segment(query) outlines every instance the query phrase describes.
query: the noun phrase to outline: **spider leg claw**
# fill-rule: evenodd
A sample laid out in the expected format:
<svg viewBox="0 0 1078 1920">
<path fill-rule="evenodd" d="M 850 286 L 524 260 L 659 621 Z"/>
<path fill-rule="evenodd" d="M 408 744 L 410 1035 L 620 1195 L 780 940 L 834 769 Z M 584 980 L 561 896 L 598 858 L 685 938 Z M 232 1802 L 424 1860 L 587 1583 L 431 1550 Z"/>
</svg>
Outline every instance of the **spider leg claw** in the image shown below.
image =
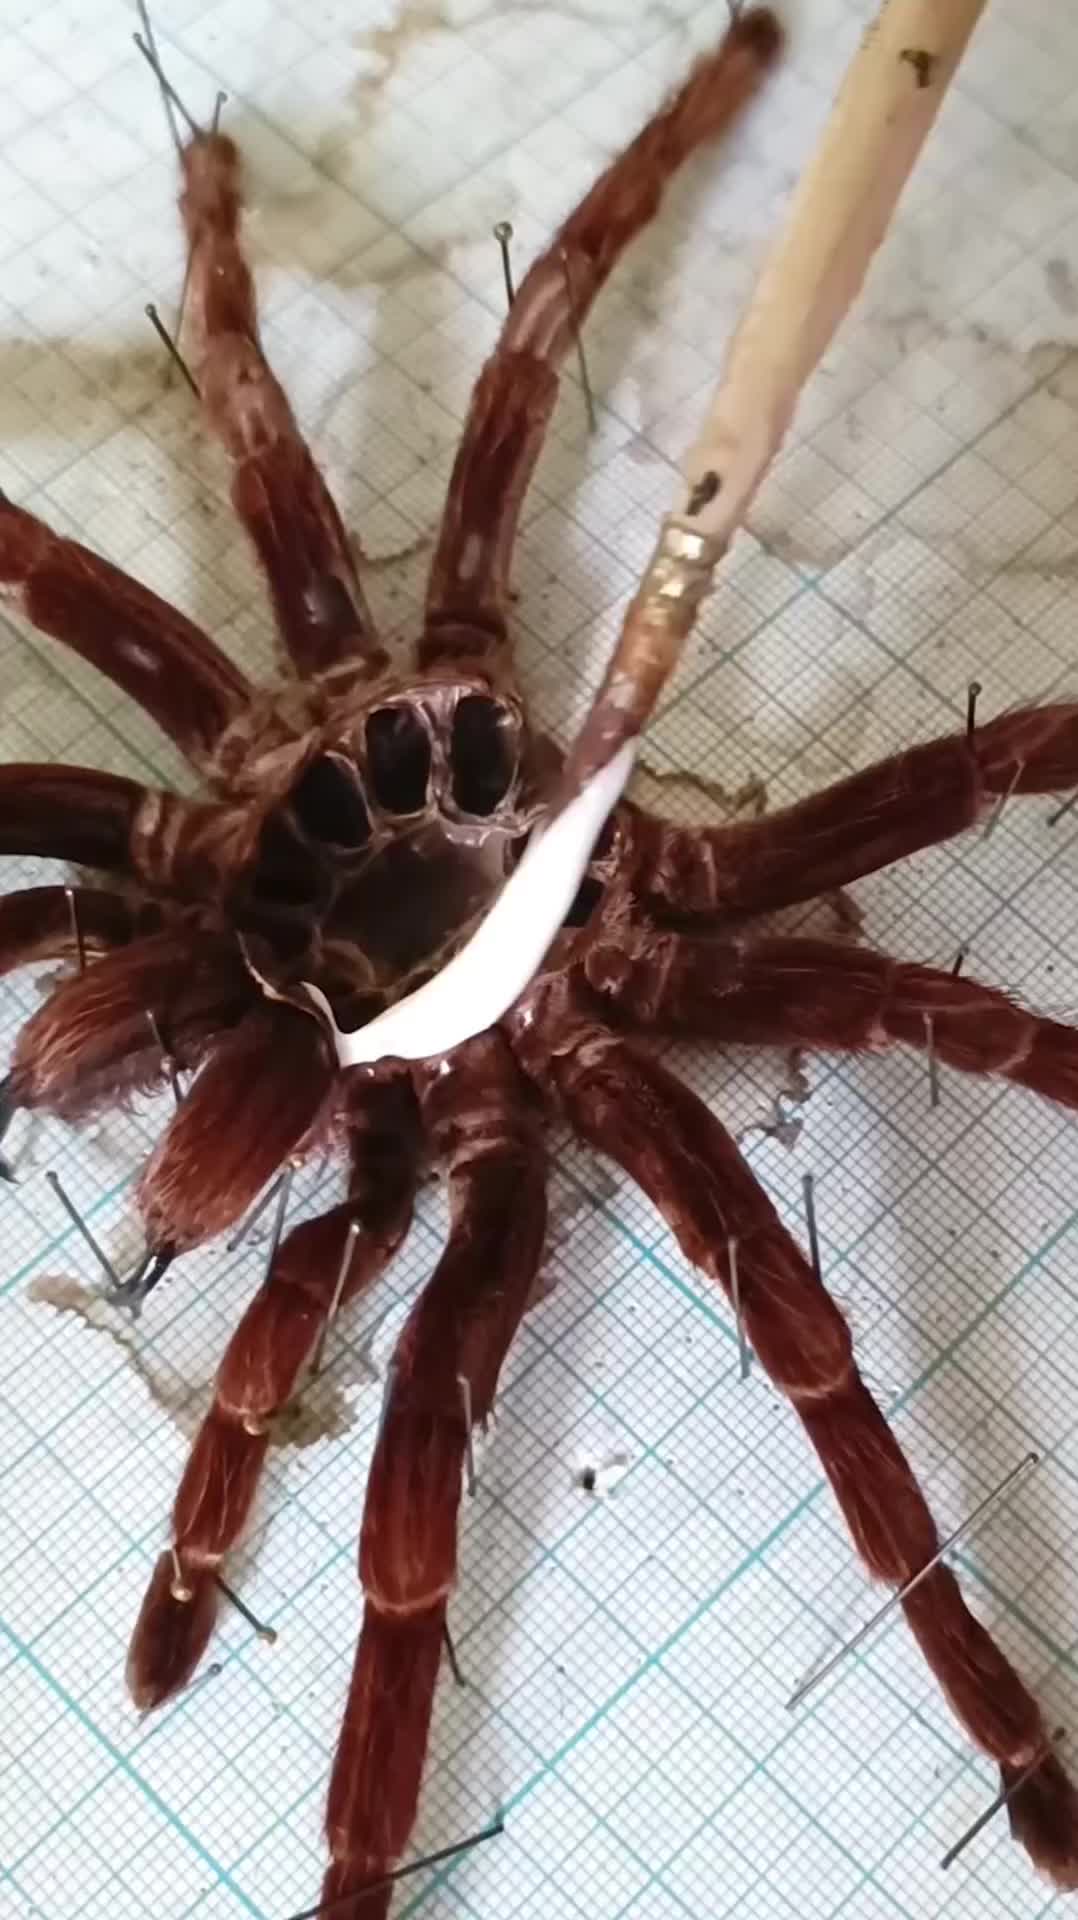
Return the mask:
<svg viewBox="0 0 1078 1920">
<path fill-rule="evenodd" d="M 160 1248 L 147 1248 L 139 1264 L 128 1278 L 108 1291 L 106 1298 L 110 1304 L 128 1309 L 136 1319 L 139 1315 L 146 1299 L 166 1273 L 177 1256 L 178 1248 L 167 1245 Z"/>
</svg>

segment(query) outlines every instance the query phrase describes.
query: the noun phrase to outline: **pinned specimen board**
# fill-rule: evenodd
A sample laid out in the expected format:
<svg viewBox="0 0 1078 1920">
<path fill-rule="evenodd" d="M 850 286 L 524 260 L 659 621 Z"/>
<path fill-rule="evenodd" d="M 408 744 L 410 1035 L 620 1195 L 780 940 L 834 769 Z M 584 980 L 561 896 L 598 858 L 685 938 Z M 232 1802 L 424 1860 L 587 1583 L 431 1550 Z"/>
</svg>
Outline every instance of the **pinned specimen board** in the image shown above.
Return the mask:
<svg viewBox="0 0 1078 1920">
<path fill-rule="evenodd" d="M 851 1920 L 1055 1910 L 996 1819 L 945 1872 L 939 1863 L 994 1796 L 993 1771 L 970 1755 L 893 1615 L 791 1712 L 786 1700 L 877 1608 L 794 1420 L 740 1354 L 731 1317 L 624 1182 L 566 1149 L 546 1280 L 510 1361 L 496 1425 L 476 1454 L 452 1633 L 463 1686 L 445 1669 L 417 1851 L 433 1853 L 505 1814 L 503 1835 L 401 1889 L 401 1912 L 640 1920 L 729 1912 Z M 323 1794 L 360 1611 L 353 1547 L 393 1333 L 441 1244 L 442 1199 L 429 1187 L 409 1249 L 362 1312 L 339 1322 L 315 1390 L 273 1454 L 255 1530 L 227 1577 L 273 1642 L 228 1610 L 203 1679 L 161 1717 L 139 1723 L 123 1694 L 123 1650 L 216 1359 L 265 1262 L 272 1207 L 239 1246 L 184 1261 L 134 1325 L 99 1302 L 100 1271 L 46 1176 L 51 1170 L 119 1271 L 137 1258 L 131 1178 L 168 1105 L 69 1133 L 42 1123 L 12 1132 L 19 1186 L 1 1190 L 0 1906 L 19 1917 L 85 1916 L 281 1920 L 317 1897 Z M 650 732 L 637 791 L 650 805 L 696 821 L 783 803 L 899 745 L 961 725 L 972 679 L 983 715 L 1078 685 L 1074 621 L 1078 513 L 1078 175 L 1074 91 L 1078 27 L 1048 1 L 992 0 L 858 313 L 829 355 Z M 510 220 L 516 276 L 605 159 L 720 26 L 715 7 L 593 4 L 569 12 L 508 6 L 155 9 L 157 36 L 176 88 L 208 115 L 216 93 L 247 158 L 266 343 L 369 557 L 364 587 L 384 624 L 413 633 L 429 547 L 469 387 L 505 302 L 496 222 Z M 1042 1457 L 953 1549 L 967 1589 L 1060 1725 L 1074 1726 L 1078 1494 L 1078 1146 L 1069 1116 L 1014 1090 L 940 1071 L 937 1101 L 923 1056 L 848 1059 L 678 1051 L 678 1062 L 736 1128 L 786 1220 L 803 1233 L 803 1175 L 812 1174 L 822 1270 L 850 1316 L 865 1367 L 949 1534 L 1035 1449 Z M 187 393 L 142 314 L 147 300 L 171 317 L 182 275 L 172 147 L 125 8 L 14 7 L 0 29 L 0 486 L 179 603 L 256 673 L 271 663 L 266 603 Z M 571 373 L 528 505 L 516 573 L 519 650 L 535 707 L 568 736 L 596 682 L 780 211 L 869 8 L 791 0 L 789 58 L 728 151 L 696 163 L 606 293 L 585 332 L 597 432 Z M 857 887 L 861 934 L 907 958 L 954 961 L 1064 1018 L 1078 1014 L 1078 815 L 1021 800 L 993 828 Z M 151 723 L 87 669 L 6 616 L 0 631 L 0 746 L 5 760 L 55 758 L 181 785 L 188 776 Z M 37 1001 L 34 970 L 2 983 L 5 1040 Z M 336 1188 L 334 1168 L 308 1165 L 288 1198 L 296 1214 Z M 820 928 L 853 933 L 846 899 L 821 908 Z M 5 886 L 53 876 L 41 863 L 9 861 Z"/>
</svg>

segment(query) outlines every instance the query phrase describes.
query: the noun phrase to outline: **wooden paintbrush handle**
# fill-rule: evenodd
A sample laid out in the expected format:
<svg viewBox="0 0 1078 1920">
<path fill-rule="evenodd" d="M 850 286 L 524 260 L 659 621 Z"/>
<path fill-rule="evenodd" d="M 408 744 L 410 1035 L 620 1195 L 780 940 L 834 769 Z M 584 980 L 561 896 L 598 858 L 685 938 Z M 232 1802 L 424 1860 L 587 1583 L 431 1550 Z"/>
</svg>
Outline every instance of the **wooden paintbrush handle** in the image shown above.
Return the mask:
<svg viewBox="0 0 1078 1920">
<path fill-rule="evenodd" d="M 855 299 L 986 0 L 885 0 L 848 69 L 815 155 L 795 192 L 787 220 L 729 348 L 722 383 L 700 437 L 683 465 L 689 489 L 685 507 L 665 520 L 657 548 L 626 616 L 617 648 L 566 766 L 560 804 L 642 728 L 673 669 L 730 540 L 743 519 L 790 425 L 802 389 Z"/>
<path fill-rule="evenodd" d="M 801 391 L 855 300 L 986 0 L 886 0 L 852 60 L 817 149 L 794 194 L 783 231 L 766 264 L 730 346 L 719 391 L 700 436 L 683 464 L 692 498 L 719 486 L 700 509 L 679 516 L 699 533 L 728 541 L 746 512 L 789 428 Z"/>
</svg>

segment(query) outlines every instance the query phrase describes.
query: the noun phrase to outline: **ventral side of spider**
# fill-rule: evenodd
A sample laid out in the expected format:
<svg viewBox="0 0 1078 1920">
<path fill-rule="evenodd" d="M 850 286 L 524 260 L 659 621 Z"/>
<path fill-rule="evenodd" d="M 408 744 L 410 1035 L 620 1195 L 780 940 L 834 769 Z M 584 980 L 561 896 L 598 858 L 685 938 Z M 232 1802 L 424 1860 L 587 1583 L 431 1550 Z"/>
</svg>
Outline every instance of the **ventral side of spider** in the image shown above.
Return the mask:
<svg viewBox="0 0 1078 1920">
<path fill-rule="evenodd" d="M 1078 1881 L 1078 1803 L 1034 1700 L 938 1558 L 938 1534 L 910 1466 L 861 1376 L 813 1228 L 808 1258 L 718 1116 L 654 1055 L 651 1038 L 864 1052 L 898 1044 L 929 1051 L 936 1070 L 998 1075 L 1065 1106 L 1078 1108 L 1078 1035 L 988 986 L 859 945 L 774 935 L 772 913 L 828 894 L 1078 777 L 1078 708 L 1070 702 L 1013 710 L 904 751 L 763 818 L 688 829 L 619 801 L 560 941 L 515 1004 L 449 1053 L 345 1069 L 308 989 L 357 1031 L 447 962 L 534 845 L 561 756 L 529 722 L 515 672 L 508 573 L 520 506 L 553 413 L 561 370 L 622 250 L 656 213 L 661 186 L 693 151 L 725 130 L 758 90 L 782 37 L 766 9 L 750 8 L 612 164 L 513 288 L 508 319 L 473 391 L 434 549 L 425 606 L 407 667 L 392 668 L 365 599 L 352 543 L 263 349 L 241 237 L 239 152 L 220 128 L 177 130 L 187 268 L 181 351 L 204 422 L 228 456 L 232 506 L 264 573 L 288 677 L 265 693 L 190 618 L 13 502 L 0 500 L 0 590 L 20 614 L 106 674 L 165 730 L 202 778 L 193 798 L 78 765 L 0 767 L 0 851 L 69 860 L 101 877 L 77 888 L 31 887 L 0 899 L 0 968 L 65 957 L 74 968 L 21 1028 L 0 1111 L 34 1107 L 74 1121 L 174 1080 L 180 1099 L 137 1182 L 150 1249 L 143 1294 L 179 1253 L 229 1234 L 268 1191 L 278 1194 L 268 1258 L 224 1353 L 130 1640 L 128 1687 L 140 1711 L 158 1707 L 188 1683 L 213 1636 L 224 1568 L 250 1521 L 276 1415 L 301 1395 L 352 1305 L 377 1284 L 409 1233 L 417 1190 L 433 1168 L 446 1183 L 448 1227 L 434 1268 L 415 1294 L 388 1369 L 359 1542 L 362 1625 L 327 1796 L 325 1909 L 347 1920 L 382 1920 L 413 1828 L 457 1562 L 457 1524 L 465 1488 L 487 1500 L 472 1437 L 492 1413 L 501 1370 L 542 1271 L 550 1143 L 564 1127 L 644 1192 L 692 1265 L 732 1303 L 754 1372 L 790 1401 L 870 1574 L 899 1592 L 906 1622 L 968 1736 L 1001 1765 L 1015 1833 L 1058 1885 Z M 336 1199 L 292 1220 L 280 1171 L 329 1148 L 344 1168 Z"/>
</svg>

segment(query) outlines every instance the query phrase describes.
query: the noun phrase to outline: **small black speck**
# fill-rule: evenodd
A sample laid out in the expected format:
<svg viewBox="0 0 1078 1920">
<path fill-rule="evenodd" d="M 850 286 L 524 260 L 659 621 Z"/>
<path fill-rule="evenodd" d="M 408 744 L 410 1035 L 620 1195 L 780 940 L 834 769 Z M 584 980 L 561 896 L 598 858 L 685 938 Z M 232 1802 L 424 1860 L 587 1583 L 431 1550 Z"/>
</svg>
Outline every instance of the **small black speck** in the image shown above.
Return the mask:
<svg viewBox="0 0 1078 1920">
<path fill-rule="evenodd" d="M 901 51 L 899 58 L 913 67 L 918 88 L 925 88 L 929 86 L 933 69 L 936 63 L 937 56 L 923 49 L 906 48 Z"/>
<path fill-rule="evenodd" d="M 591 1467 L 585 1467 L 580 1473 L 579 1484 L 583 1490 L 590 1493 L 595 1491 L 597 1480 L 595 1469 Z"/>
<path fill-rule="evenodd" d="M 718 474 L 709 470 L 694 484 L 687 507 L 687 513 L 690 517 L 696 515 L 719 493 L 721 484 Z"/>
</svg>

